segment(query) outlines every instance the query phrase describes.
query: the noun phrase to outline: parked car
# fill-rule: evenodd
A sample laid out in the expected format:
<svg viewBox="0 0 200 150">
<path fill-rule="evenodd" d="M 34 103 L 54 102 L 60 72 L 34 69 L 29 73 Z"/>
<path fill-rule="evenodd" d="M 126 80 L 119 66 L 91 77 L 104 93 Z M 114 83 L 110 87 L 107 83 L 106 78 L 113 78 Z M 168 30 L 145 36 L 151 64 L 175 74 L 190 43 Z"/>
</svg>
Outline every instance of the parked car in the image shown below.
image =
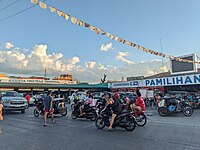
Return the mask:
<svg viewBox="0 0 200 150">
<path fill-rule="evenodd" d="M 18 92 L 14 91 L 0 91 L 1 96 L 2 94 L 2 98 L 3 110 L 6 111 L 21 111 L 21 113 L 25 113 L 25 109 L 28 108 L 28 104 L 26 99 L 19 94 Z"/>
</svg>

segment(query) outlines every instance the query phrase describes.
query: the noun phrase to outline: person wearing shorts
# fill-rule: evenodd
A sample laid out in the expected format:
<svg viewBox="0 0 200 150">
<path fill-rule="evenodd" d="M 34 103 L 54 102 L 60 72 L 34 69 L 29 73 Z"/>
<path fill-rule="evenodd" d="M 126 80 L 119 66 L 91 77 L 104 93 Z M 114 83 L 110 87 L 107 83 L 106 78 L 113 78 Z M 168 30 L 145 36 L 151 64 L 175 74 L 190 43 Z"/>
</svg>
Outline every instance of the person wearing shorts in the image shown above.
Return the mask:
<svg viewBox="0 0 200 150">
<path fill-rule="evenodd" d="M 51 95 L 53 94 L 50 92 L 49 91 L 47 95 L 44 99 L 44 127 L 46 127 L 47 114 L 49 114 L 47 113 L 51 114 L 52 119 L 52 123 L 55 123 L 53 112 L 53 108 L 52 105 L 53 107 L 52 101 L 53 99 Z"/>
<path fill-rule="evenodd" d="M 135 106 L 133 106 L 133 110 L 134 110 L 136 117 L 138 113 L 139 114 L 146 111 L 146 108 L 145 103 L 141 96 L 141 94 L 138 90 L 136 93 L 138 97 L 135 103 Z"/>
<path fill-rule="evenodd" d="M 113 99 L 114 101 L 112 105 L 111 106 L 112 116 L 110 121 L 110 125 L 108 129 L 111 130 L 112 128 L 112 126 L 115 120 L 116 116 L 120 114 L 122 109 L 119 99 L 119 95 L 116 91 L 116 93 L 114 93 Z"/>
</svg>

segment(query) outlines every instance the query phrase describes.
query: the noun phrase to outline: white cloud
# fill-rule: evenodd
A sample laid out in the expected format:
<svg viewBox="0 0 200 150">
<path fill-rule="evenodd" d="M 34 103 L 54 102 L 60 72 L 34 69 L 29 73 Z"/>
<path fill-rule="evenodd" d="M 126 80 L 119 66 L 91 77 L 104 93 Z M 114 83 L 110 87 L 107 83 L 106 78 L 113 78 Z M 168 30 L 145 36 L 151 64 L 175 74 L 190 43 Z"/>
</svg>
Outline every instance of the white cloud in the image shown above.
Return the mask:
<svg viewBox="0 0 200 150">
<path fill-rule="evenodd" d="M 124 58 L 129 54 L 124 52 L 119 52 L 115 58 L 126 63 L 122 66 L 118 66 L 103 64 L 99 62 L 89 60 L 84 63 L 80 63 L 81 61 L 79 57 L 75 56 L 71 58 L 64 58 L 63 53 L 48 53 L 48 49 L 47 45 L 40 44 L 35 46 L 27 52 L 24 52 L 23 49 L 17 50 L 13 47 L 14 48 L 8 50 L 4 50 L 0 48 L 0 64 L 1 72 L 16 74 L 29 75 L 38 75 L 43 76 L 45 67 L 47 70 L 47 76 L 55 76 L 59 74 L 68 73 L 72 73 L 73 77 L 81 81 L 92 82 L 100 82 L 104 74 L 108 75 L 106 79 L 111 81 L 116 80 L 121 80 L 123 77 L 138 76 L 144 75 L 143 76 L 153 75 L 157 73 L 162 72 L 169 70 L 169 62 L 164 62 L 165 66 L 162 66 L 162 63 L 159 61 L 153 61 L 134 64 L 135 63 Z"/>
<path fill-rule="evenodd" d="M 110 44 L 105 44 L 101 45 L 101 46 L 100 50 L 102 51 L 106 51 L 105 52 L 111 49 L 113 49 L 112 44 L 113 43 L 108 43 Z"/>
<path fill-rule="evenodd" d="M 116 56 L 114 57 L 118 60 L 129 64 L 134 64 L 134 62 L 124 58 L 126 56 L 128 56 L 128 52 L 118 52 Z"/>
<path fill-rule="evenodd" d="M 70 58 L 65 61 L 65 60 L 62 53 L 56 53 L 48 54 L 47 51 L 47 45 L 45 45 L 39 44 L 41 45 L 36 45 L 31 52 L 27 55 L 26 55 L 22 52 L 19 50 L 14 48 L 9 50 L 10 51 L 0 50 L 0 67 L 4 72 L 15 73 L 19 73 L 19 72 L 27 74 L 28 73 L 35 75 L 38 74 L 38 75 L 43 74 L 44 70 L 44 68 L 46 68 L 49 75 L 53 75 L 57 74 L 66 73 L 70 71 L 74 68 L 76 67 L 77 63 L 81 62 L 80 61 L 80 58 L 76 56 Z"/>
<path fill-rule="evenodd" d="M 163 66 L 159 69 L 164 72 L 168 72 L 169 68 L 167 66 Z"/>
<path fill-rule="evenodd" d="M 10 49 L 14 47 L 14 46 L 11 42 L 7 42 L 6 44 L 5 42 L 5 47 L 6 49 Z"/>
<path fill-rule="evenodd" d="M 86 69 L 87 68 L 94 68 L 94 67 L 96 64 L 96 62 L 92 61 L 90 62 L 85 62 Z"/>
<path fill-rule="evenodd" d="M 150 61 L 153 62 L 157 62 L 155 61 L 160 62 L 163 60 L 158 59 L 154 59 Z"/>
<path fill-rule="evenodd" d="M 147 76 L 148 74 L 149 76 L 157 74 L 158 72 L 154 70 L 148 70 L 147 72 Z"/>
</svg>

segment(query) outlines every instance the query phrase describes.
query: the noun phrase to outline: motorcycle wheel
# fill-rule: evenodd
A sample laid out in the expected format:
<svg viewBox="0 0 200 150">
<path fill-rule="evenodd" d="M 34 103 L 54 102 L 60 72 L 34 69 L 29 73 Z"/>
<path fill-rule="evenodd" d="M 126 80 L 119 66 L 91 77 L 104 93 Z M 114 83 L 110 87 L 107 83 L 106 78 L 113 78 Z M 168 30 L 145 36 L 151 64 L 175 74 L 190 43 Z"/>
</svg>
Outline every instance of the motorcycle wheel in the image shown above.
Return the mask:
<svg viewBox="0 0 200 150">
<path fill-rule="evenodd" d="M 61 114 L 62 116 L 66 116 L 68 111 L 67 111 L 66 107 Z"/>
<path fill-rule="evenodd" d="M 165 107 L 160 107 L 158 110 L 159 115 L 164 117 L 165 116 L 168 114 L 168 109 Z"/>
<path fill-rule="evenodd" d="M 73 112 L 75 104 L 71 104 L 71 109 Z"/>
<path fill-rule="evenodd" d="M 89 120 L 94 121 L 98 118 L 97 117 L 96 110 L 95 112 L 94 110 L 92 118 Z"/>
<path fill-rule="evenodd" d="M 187 107 L 183 110 L 183 114 L 188 117 L 192 115 L 193 113 L 193 109 L 191 107 Z"/>
<path fill-rule="evenodd" d="M 136 117 L 135 121 L 136 119 L 136 124 L 141 127 L 145 126 L 147 122 L 147 118 L 145 114 L 141 114 L 143 115 L 138 115 L 140 116 Z"/>
<path fill-rule="evenodd" d="M 136 122 L 134 118 L 130 119 L 127 119 L 127 126 L 124 128 L 128 131 L 133 131 L 134 130 L 136 126 Z"/>
<path fill-rule="evenodd" d="M 38 109 L 34 109 L 34 113 L 33 111 L 35 117 L 39 117 L 40 113 Z"/>
<path fill-rule="evenodd" d="M 105 126 L 105 122 L 103 118 L 104 117 L 98 117 L 95 122 L 95 127 L 96 125 L 97 129 L 103 129 Z"/>
<path fill-rule="evenodd" d="M 77 119 L 77 117 L 78 117 L 74 111 L 72 111 L 71 116 L 72 119 Z"/>
</svg>

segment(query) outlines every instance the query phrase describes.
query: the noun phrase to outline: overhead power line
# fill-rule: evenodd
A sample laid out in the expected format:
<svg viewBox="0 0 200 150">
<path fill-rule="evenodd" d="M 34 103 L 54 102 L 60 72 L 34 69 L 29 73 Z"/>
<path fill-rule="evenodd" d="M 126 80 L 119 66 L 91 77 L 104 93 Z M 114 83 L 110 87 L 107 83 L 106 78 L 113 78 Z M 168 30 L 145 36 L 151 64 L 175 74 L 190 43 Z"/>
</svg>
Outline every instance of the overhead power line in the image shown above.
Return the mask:
<svg viewBox="0 0 200 150">
<path fill-rule="evenodd" d="M 16 0 L 16 1 L 0 9 L 0 11 L 1 11 L 11 6 L 20 1 L 21 0 Z M 1 1 L 2 0 L 0 0 L 0 1 Z"/>
<path fill-rule="evenodd" d="M 4 18 L 0 20 L 0 23 L 6 20 L 18 15 L 28 10 L 33 8 L 34 7 L 38 5 L 34 5 L 32 6 L 31 6 L 25 9 L 18 12 L 14 14 Z M 43 0 L 43 2 L 47 1 L 48 0 Z"/>
</svg>

